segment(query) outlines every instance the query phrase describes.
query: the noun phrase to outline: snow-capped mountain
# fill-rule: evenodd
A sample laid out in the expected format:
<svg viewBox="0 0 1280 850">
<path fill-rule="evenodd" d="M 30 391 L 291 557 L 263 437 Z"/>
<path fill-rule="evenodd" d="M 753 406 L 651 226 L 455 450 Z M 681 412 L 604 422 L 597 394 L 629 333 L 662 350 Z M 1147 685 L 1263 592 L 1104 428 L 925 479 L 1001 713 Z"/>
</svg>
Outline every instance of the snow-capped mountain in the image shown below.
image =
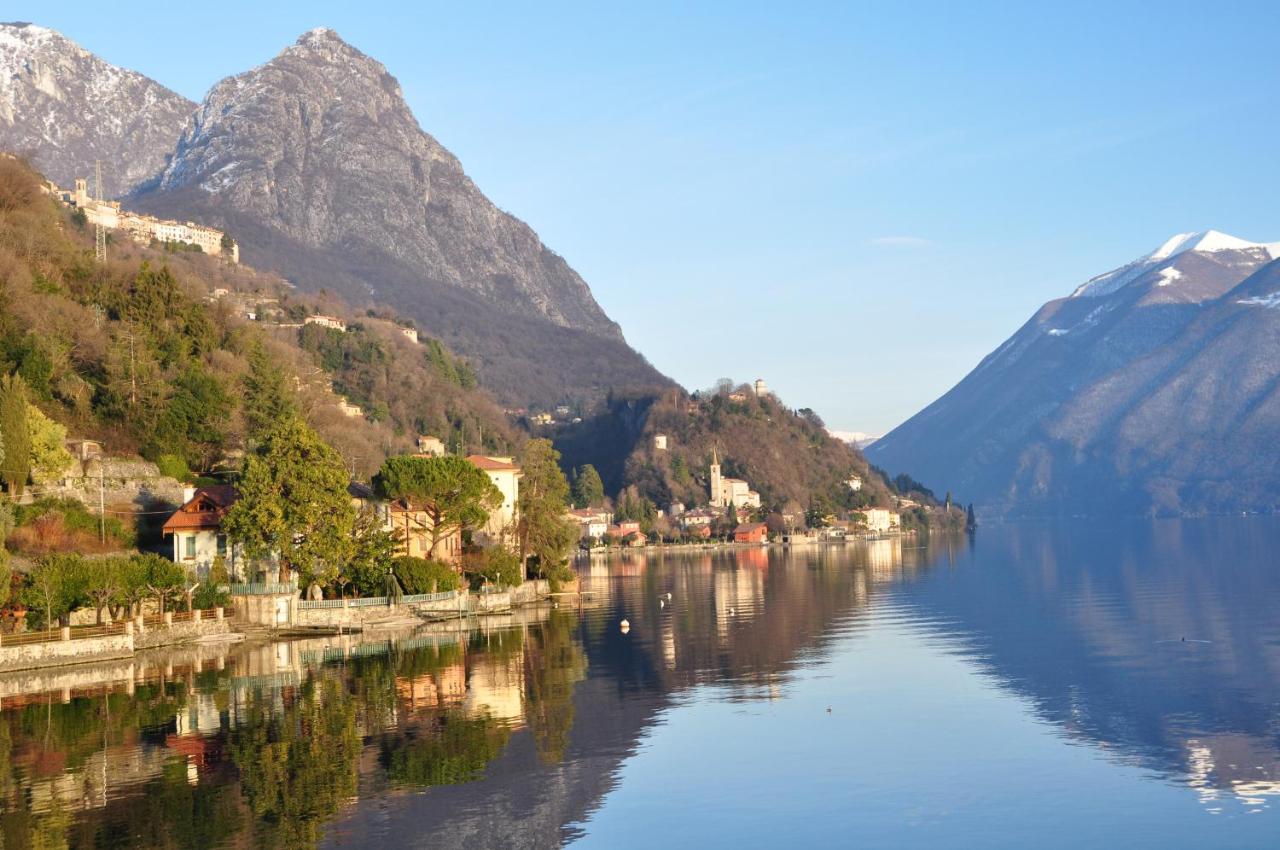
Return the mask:
<svg viewBox="0 0 1280 850">
<path fill-rule="evenodd" d="M 949 392 L 867 449 L 868 459 L 894 472 L 906 471 L 932 486 L 950 489 L 994 512 L 1031 514 L 1116 512 L 1167 513 L 1280 509 L 1280 466 L 1271 462 L 1280 433 L 1280 396 L 1269 389 L 1280 384 L 1280 309 L 1280 255 L 1280 243 L 1254 243 L 1215 231 L 1175 235 L 1152 252 L 1081 285 L 1069 296 L 1048 303 Z"/>
<path fill-rule="evenodd" d="M 195 104 L 142 75 L 110 64 L 51 29 L 25 23 L 0 23 L 0 149 L 31 155 L 36 166 L 61 185 L 69 187 L 76 176 L 93 176 L 95 160 L 101 160 L 107 195 L 117 197 L 162 168 Z"/>
</svg>

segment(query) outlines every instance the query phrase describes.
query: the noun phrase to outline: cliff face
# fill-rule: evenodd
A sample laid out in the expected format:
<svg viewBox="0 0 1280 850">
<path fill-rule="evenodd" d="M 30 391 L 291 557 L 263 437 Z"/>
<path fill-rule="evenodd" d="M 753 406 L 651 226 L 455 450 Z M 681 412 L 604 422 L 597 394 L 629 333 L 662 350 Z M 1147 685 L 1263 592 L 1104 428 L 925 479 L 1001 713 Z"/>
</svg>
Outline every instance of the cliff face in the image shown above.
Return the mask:
<svg viewBox="0 0 1280 850">
<path fill-rule="evenodd" d="M 867 458 L 893 472 L 906 471 L 935 488 L 949 488 L 993 513 L 1023 515 L 1179 514 L 1277 510 L 1280 506 L 1280 472 L 1274 462 L 1274 444 L 1280 437 L 1280 285 L 1280 244 L 1254 244 L 1212 231 L 1178 235 L 1150 254 L 1082 285 L 1071 296 L 1050 302 L 949 392 L 867 449 Z"/>
<path fill-rule="evenodd" d="M 668 382 L 625 344 L 619 328 L 599 307 L 585 282 L 524 223 L 496 208 L 469 179 L 454 156 L 420 128 L 403 99 L 398 83 L 381 65 L 344 42 L 330 29 L 308 32 L 269 63 L 217 84 L 190 120 L 166 169 L 133 198 L 137 206 L 166 215 L 195 215 L 226 226 L 239 240 L 248 263 L 280 271 L 301 288 L 335 290 L 357 304 L 381 301 L 413 316 L 425 329 L 475 361 L 484 381 L 509 400 L 550 402 L 564 396 L 595 396 L 612 385 L 661 385 Z M 552 363 L 562 375 L 544 375 Z"/>
<path fill-rule="evenodd" d="M 31 155 L 36 166 L 61 186 L 69 187 L 76 176 L 93 176 L 95 160 L 101 160 L 107 196 L 115 197 L 163 168 L 195 104 L 142 75 L 107 63 L 53 30 L 30 24 L 0 23 L 0 149 Z"/>
</svg>

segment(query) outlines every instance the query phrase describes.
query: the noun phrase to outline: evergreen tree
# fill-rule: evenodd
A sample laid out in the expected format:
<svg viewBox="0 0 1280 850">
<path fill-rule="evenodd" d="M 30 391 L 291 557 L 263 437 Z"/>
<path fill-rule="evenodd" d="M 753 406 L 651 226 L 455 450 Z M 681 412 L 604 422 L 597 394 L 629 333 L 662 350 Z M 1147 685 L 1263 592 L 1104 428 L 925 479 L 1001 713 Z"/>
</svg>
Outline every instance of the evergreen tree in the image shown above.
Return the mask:
<svg viewBox="0 0 1280 850">
<path fill-rule="evenodd" d="M 973 504 L 971 503 L 967 506 L 966 517 L 966 528 L 971 529 L 976 528 L 977 524 Z"/>
<path fill-rule="evenodd" d="M 254 452 L 247 457 L 239 485 L 240 497 L 224 519 L 224 527 L 230 539 L 243 545 L 246 556 L 255 559 L 279 557 L 283 575 L 298 571 L 304 587 L 314 583 L 323 586 L 332 584 L 353 552 L 356 511 L 347 492 L 348 476 L 341 457 L 298 417 L 290 416 L 266 433 Z"/>
<path fill-rule="evenodd" d="M 525 446 L 519 495 L 519 513 L 518 536 L 522 557 L 537 557 L 540 572 L 544 575 L 566 558 L 577 536 L 576 530 L 564 517 L 569 497 L 569 487 L 559 465 L 560 454 L 548 439 L 532 439 Z"/>
<path fill-rule="evenodd" d="M 3 461 L 0 465 L 0 474 L 8 488 L 11 497 L 16 498 L 22 494 L 30 474 L 30 455 L 31 447 L 28 399 L 26 384 L 21 375 L 5 375 L 0 381 L 0 433 L 3 437 L 5 451 Z"/>
<path fill-rule="evenodd" d="M 296 407 L 293 396 L 286 384 L 284 372 L 268 353 L 259 340 L 250 351 L 248 357 L 250 370 L 244 379 L 244 392 L 243 407 L 247 436 L 252 440 L 259 439 L 277 424 L 296 413 Z"/>
<path fill-rule="evenodd" d="M 57 480 L 73 462 L 72 455 L 65 449 L 66 427 L 50 419 L 35 405 L 28 405 L 28 430 L 30 437 L 30 472 L 32 481 L 38 484 Z"/>
<path fill-rule="evenodd" d="M 602 504 L 604 500 L 604 488 L 602 480 L 596 468 L 591 464 L 585 464 L 577 469 L 574 477 L 573 488 L 573 501 L 575 506 L 579 508 L 596 507 Z"/>
</svg>

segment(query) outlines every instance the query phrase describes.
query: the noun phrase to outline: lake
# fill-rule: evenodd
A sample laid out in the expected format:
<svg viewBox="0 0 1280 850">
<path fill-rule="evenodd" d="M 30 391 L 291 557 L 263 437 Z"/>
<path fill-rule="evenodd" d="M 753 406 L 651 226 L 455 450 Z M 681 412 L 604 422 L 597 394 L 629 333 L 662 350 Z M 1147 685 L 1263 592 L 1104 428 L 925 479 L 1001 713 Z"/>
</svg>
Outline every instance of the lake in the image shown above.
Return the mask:
<svg viewBox="0 0 1280 850">
<path fill-rule="evenodd" d="M 967 536 L 853 542 L 805 548 L 630 554 L 580 564 L 586 596 L 483 621 L 384 634 L 145 653 L 132 661 L 0 677 L 0 820 L 4 847 L 696 847 L 1262 847 L 1280 844 L 1280 519 L 1233 519 L 991 526 Z"/>
</svg>

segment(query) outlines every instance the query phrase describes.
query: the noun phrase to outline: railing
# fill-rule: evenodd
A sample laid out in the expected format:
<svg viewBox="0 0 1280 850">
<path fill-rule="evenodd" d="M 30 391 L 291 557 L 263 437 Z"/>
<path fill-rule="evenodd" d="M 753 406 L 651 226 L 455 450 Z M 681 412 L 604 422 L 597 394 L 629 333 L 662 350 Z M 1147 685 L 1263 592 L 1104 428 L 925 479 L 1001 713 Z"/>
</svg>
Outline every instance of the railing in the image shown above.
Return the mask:
<svg viewBox="0 0 1280 850">
<path fill-rule="evenodd" d="M 63 641 L 63 628 L 0 635 L 0 648 Z M 110 625 L 73 627 L 69 629 L 69 640 L 73 640 L 121 635 L 126 632 L 125 622 L 117 622 Z"/>
<path fill-rule="evenodd" d="M 197 609 L 193 611 L 178 611 L 149 614 L 142 617 L 142 627 L 146 630 L 163 628 L 172 624 L 204 620 L 213 621 L 218 620 L 217 609 Z M 129 617 L 107 625 L 79 626 L 69 628 L 65 639 L 70 641 L 127 634 L 132 624 L 138 623 L 137 618 Z M 62 641 L 64 630 L 60 627 L 52 629 L 0 635 L 0 648 Z M 234 611 L 223 608 L 223 619 L 234 618 Z"/>
<path fill-rule="evenodd" d="M 365 607 L 382 606 L 384 607 L 388 605 L 388 597 L 369 597 L 347 600 L 348 607 Z"/>
<path fill-rule="evenodd" d="M 320 600 L 300 600 L 297 607 L 301 610 L 324 609 L 340 609 L 344 607 L 344 603 L 355 600 L 331 599 L 324 599 Z"/>
<path fill-rule="evenodd" d="M 271 595 L 296 593 L 298 588 L 295 582 L 284 582 L 239 583 L 228 585 L 231 595 Z"/>
<path fill-rule="evenodd" d="M 455 590 L 435 593 L 407 595 L 402 597 L 400 601 L 404 603 L 417 603 L 434 602 L 450 600 L 456 598 L 459 593 Z"/>
</svg>

